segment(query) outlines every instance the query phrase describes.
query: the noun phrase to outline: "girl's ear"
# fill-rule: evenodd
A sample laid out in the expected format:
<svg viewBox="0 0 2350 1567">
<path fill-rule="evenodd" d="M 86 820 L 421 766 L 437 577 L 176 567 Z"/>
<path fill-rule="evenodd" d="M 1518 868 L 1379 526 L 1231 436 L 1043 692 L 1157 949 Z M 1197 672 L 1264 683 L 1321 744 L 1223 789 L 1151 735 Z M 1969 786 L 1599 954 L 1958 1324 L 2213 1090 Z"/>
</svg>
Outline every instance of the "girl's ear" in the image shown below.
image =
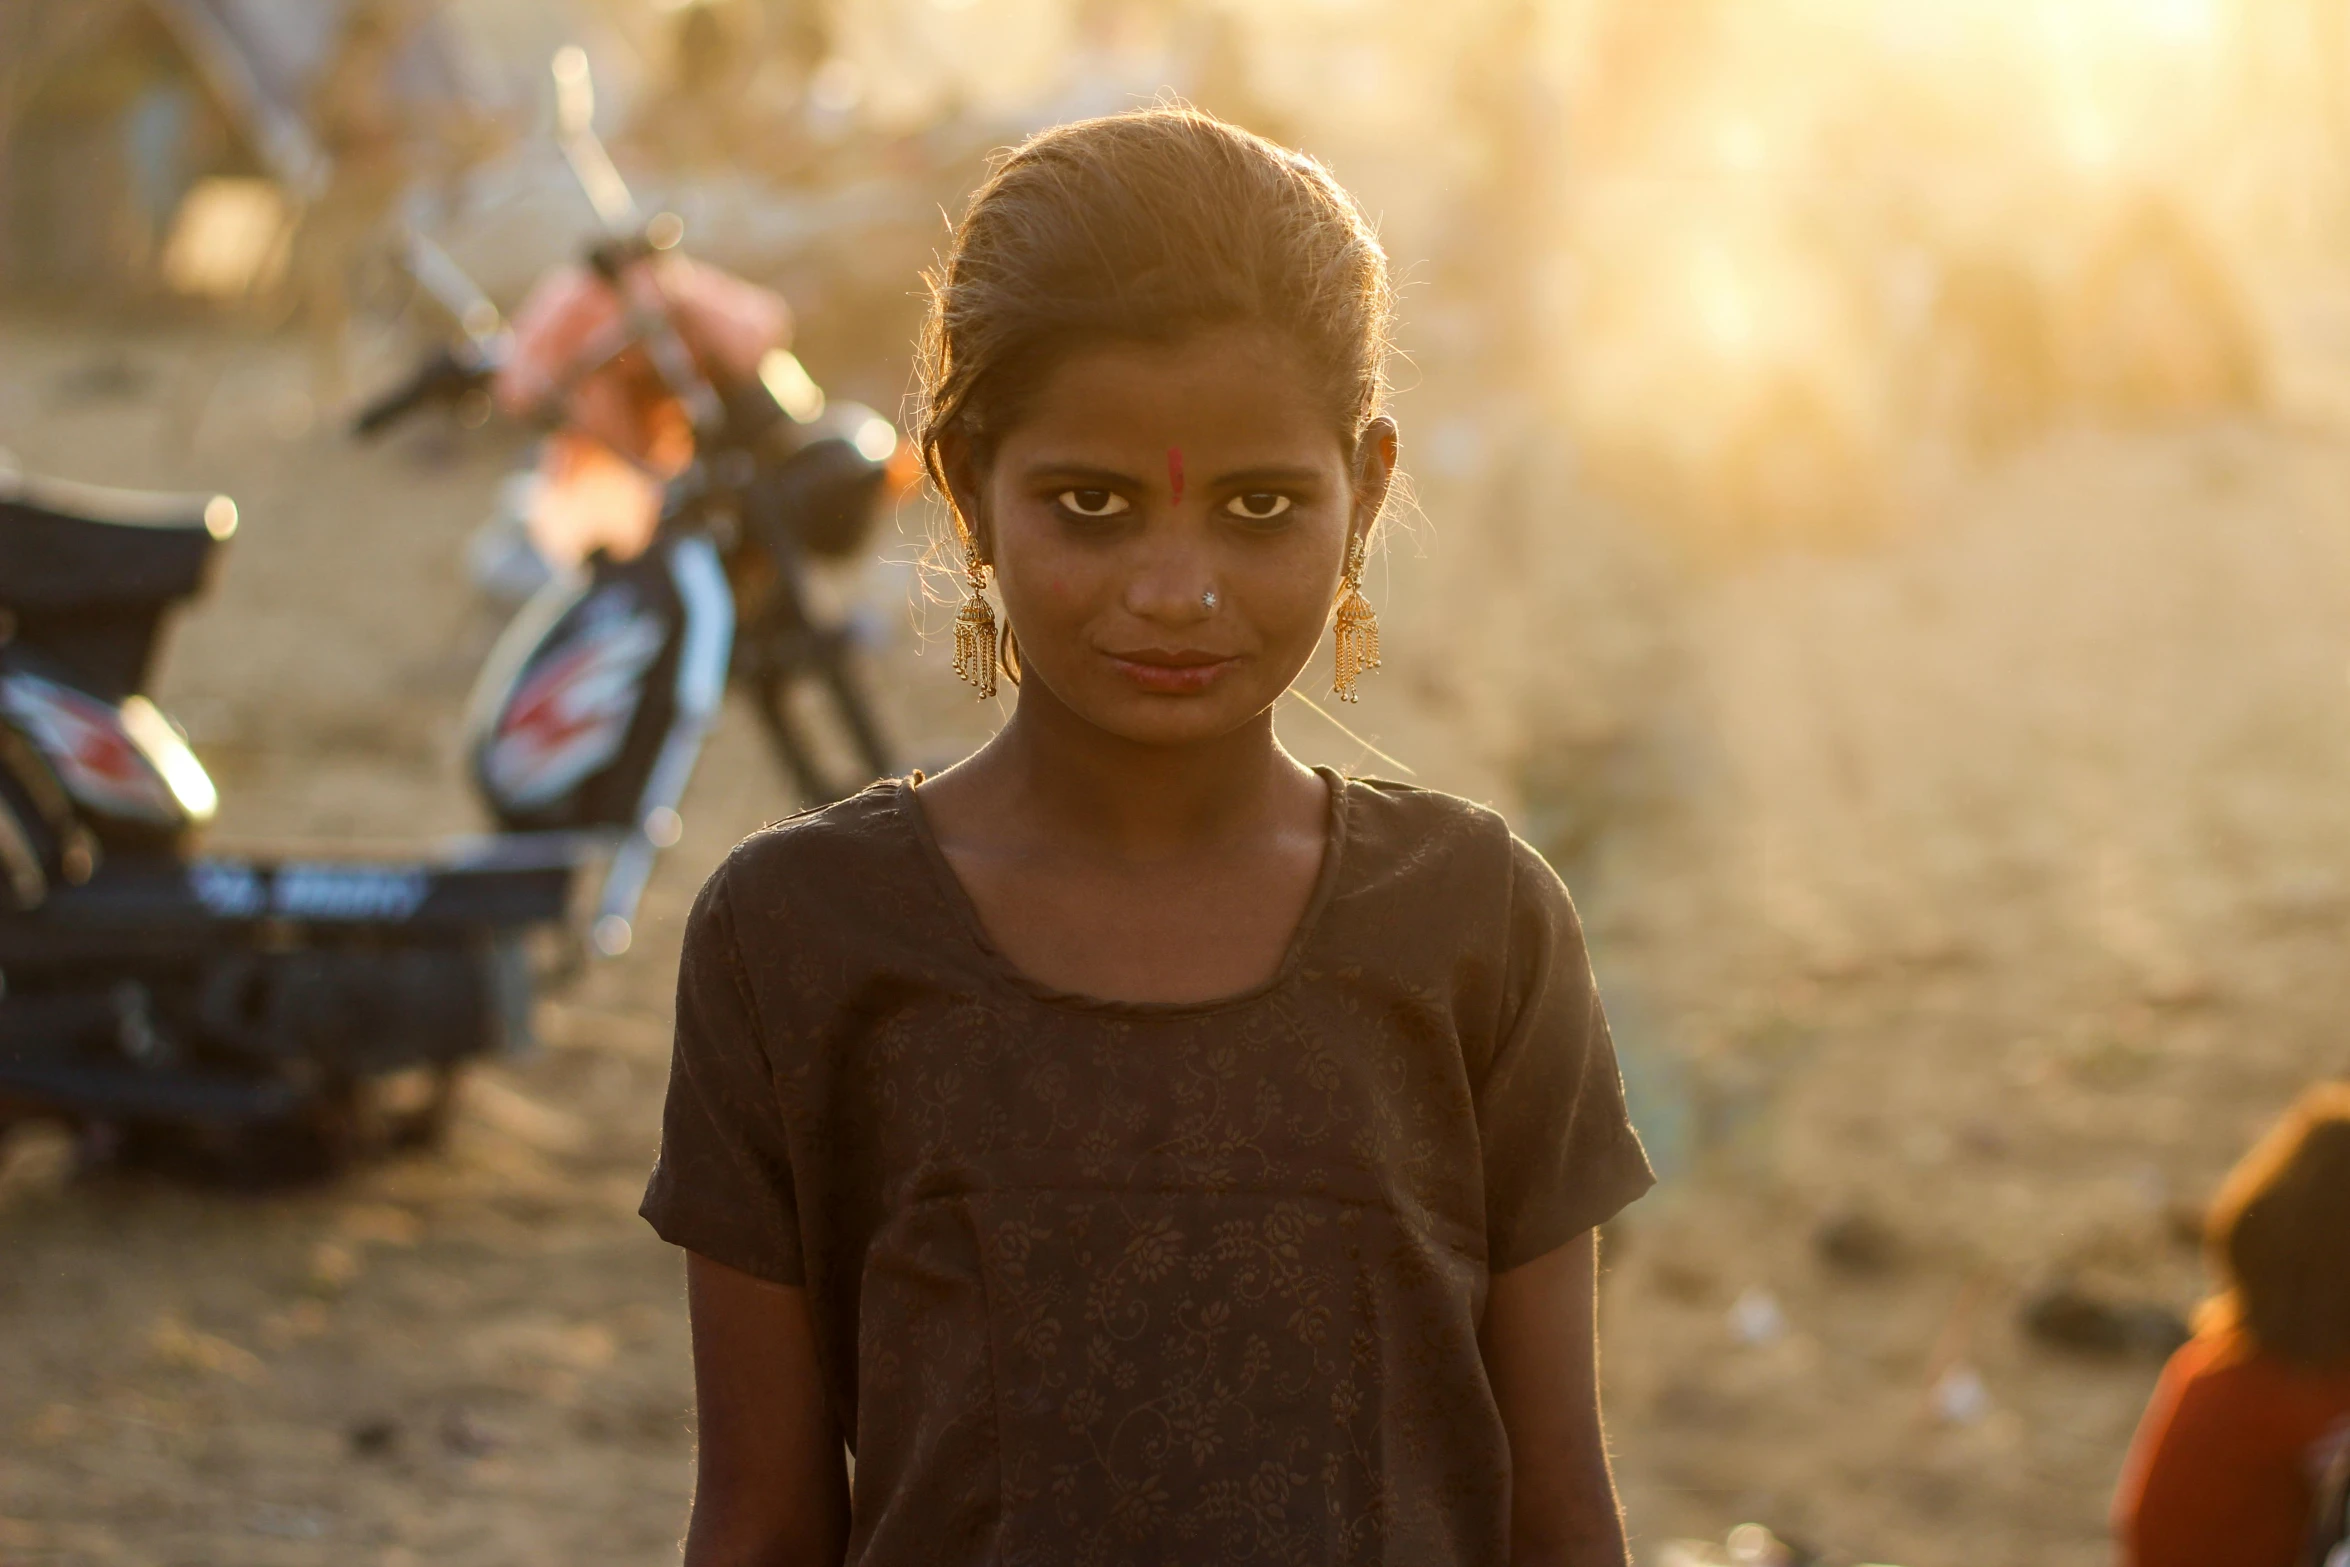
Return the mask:
<svg viewBox="0 0 2350 1567">
<path fill-rule="evenodd" d="M 938 454 L 957 531 L 982 563 L 992 561 L 992 541 L 987 537 L 982 499 L 982 480 L 971 441 L 965 431 L 951 428 L 938 436 Z"/>
<path fill-rule="evenodd" d="M 1367 541 L 1382 512 L 1392 485 L 1399 452 L 1398 427 L 1392 418 L 1382 414 L 1369 421 L 1358 440 L 1353 481 L 1353 514 L 1349 522 L 1352 540 Z"/>
</svg>

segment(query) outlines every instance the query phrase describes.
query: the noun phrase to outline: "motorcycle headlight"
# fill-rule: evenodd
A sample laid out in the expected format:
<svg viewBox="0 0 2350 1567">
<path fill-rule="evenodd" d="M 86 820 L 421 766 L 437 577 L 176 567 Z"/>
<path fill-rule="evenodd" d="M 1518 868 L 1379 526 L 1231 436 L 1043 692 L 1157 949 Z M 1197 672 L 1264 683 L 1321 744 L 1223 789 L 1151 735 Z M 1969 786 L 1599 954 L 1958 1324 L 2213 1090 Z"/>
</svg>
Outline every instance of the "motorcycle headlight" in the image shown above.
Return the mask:
<svg viewBox="0 0 2350 1567">
<path fill-rule="evenodd" d="M 152 764 L 191 821 L 200 824 L 210 821 L 218 808 L 216 787 L 174 723 L 143 697 L 131 696 L 124 701 L 119 711 L 124 732 Z"/>
</svg>

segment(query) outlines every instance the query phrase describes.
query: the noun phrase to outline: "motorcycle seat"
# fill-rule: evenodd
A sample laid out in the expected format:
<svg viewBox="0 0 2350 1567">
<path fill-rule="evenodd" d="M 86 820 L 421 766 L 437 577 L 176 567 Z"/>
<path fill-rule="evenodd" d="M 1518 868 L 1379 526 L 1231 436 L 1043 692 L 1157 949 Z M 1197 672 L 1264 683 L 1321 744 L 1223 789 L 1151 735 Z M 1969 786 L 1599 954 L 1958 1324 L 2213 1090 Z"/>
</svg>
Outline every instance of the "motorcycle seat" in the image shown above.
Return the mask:
<svg viewBox="0 0 2350 1567">
<path fill-rule="evenodd" d="M 29 477 L 0 465 L 0 607 L 35 614 L 160 608 L 195 596 L 202 589 L 212 558 L 236 527 L 236 507 L 226 496 L 128 491 Z"/>
</svg>

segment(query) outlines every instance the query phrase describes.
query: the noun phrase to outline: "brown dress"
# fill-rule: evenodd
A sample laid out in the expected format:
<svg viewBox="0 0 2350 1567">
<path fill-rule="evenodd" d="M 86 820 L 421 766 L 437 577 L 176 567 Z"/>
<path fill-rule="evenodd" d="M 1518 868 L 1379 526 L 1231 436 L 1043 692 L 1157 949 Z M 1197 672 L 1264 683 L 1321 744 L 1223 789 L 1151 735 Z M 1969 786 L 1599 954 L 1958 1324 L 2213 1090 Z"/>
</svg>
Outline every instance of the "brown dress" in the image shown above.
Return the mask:
<svg viewBox="0 0 2350 1567">
<path fill-rule="evenodd" d="M 1556 875 L 1491 812 L 1431 791 L 1333 776 L 1329 845 L 1307 911 L 1275 978 L 1249 993 L 1203 1004 L 1123 1004 L 1056 992 L 1027 979 L 992 948 L 906 782 L 890 782 L 746 840 L 703 889 L 685 940 L 663 1148 L 642 1212 L 666 1239 L 736 1269 L 808 1290 L 829 1400 L 857 1456 L 849 1561 L 863 1567 L 1137 1563 L 1494 1564 L 1508 1557 L 1509 1455 L 1476 1340 L 1490 1275 L 1537 1258 L 1610 1217 L 1650 1185 L 1572 907 Z"/>
</svg>

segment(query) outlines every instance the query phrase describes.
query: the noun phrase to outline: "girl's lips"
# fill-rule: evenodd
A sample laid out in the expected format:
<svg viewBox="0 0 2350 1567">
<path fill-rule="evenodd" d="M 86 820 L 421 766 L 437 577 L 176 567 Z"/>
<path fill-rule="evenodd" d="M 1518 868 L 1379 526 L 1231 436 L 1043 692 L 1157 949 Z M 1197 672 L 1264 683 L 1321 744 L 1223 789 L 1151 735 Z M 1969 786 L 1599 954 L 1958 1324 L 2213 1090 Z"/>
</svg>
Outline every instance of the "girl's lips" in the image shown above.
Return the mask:
<svg viewBox="0 0 2350 1567">
<path fill-rule="evenodd" d="M 1155 694 L 1187 695 L 1205 692 L 1240 661 L 1235 657 L 1205 658 L 1183 655 L 1180 662 L 1151 657 L 1135 658 L 1111 654 L 1110 661 L 1122 676 L 1142 690 Z"/>
</svg>

